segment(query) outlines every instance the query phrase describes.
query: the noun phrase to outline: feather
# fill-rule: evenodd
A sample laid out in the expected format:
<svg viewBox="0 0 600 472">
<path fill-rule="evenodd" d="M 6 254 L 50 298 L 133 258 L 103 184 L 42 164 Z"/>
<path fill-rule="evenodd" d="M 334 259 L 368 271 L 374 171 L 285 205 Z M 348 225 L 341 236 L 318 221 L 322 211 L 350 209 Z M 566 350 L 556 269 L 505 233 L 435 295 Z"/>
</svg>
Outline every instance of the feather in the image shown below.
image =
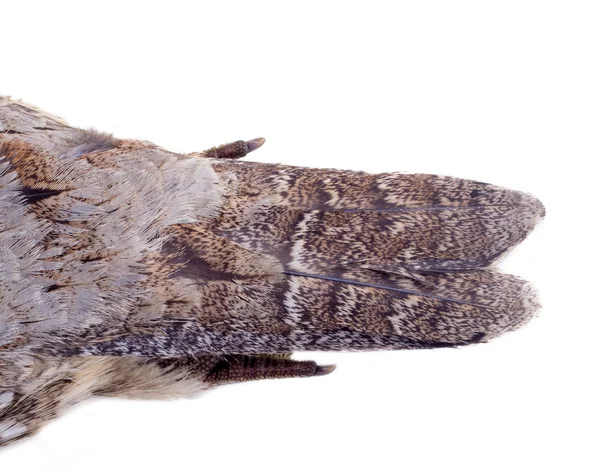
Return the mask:
<svg viewBox="0 0 600 472">
<path fill-rule="evenodd" d="M 225 383 L 271 378 L 328 375 L 334 367 L 290 358 L 293 352 L 312 350 L 352 351 L 454 347 L 484 342 L 525 325 L 539 308 L 535 290 L 524 280 L 499 272 L 493 264 L 521 242 L 544 216 L 544 206 L 532 195 L 479 182 L 435 175 L 390 173 L 381 174 L 263 164 L 237 160 L 264 144 L 264 138 L 232 143 L 189 155 L 174 154 L 147 142 L 118 139 L 98 131 L 74 129 L 61 119 L 14 100 L 0 97 L 0 446 L 33 434 L 68 406 L 95 395 L 160 398 L 187 395 Z"/>
</svg>

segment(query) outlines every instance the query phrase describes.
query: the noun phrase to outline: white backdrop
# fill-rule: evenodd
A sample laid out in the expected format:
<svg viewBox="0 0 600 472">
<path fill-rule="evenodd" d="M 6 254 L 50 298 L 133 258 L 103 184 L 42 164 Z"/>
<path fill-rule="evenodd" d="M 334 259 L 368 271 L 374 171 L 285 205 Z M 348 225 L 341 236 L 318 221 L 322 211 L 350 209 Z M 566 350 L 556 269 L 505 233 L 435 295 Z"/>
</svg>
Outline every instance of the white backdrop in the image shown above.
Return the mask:
<svg viewBox="0 0 600 472">
<path fill-rule="evenodd" d="M 596 164 L 600 149 L 600 34 L 597 1 L 479 1 L 315 2 L 296 2 L 71 2 L 2 2 L 0 9 L 0 94 L 12 95 L 68 119 L 74 125 L 114 132 L 117 136 L 146 139 L 175 151 L 188 152 L 229 141 L 265 136 L 268 143 L 251 158 L 266 162 L 363 170 L 437 173 L 484 181 L 534 193 L 547 205 L 547 220 L 501 265 L 503 269 L 536 282 L 544 307 L 539 317 L 522 330 L 484 345 L 451 350 L 357 354 L 306 353 L 299 356 L 339 364 L 336 373 L 323 378 L 262 382 L 224 387 L 195 399 L 164 402 L 105 400 L 87 402 L 48 426 L 34 438 L 0 452 L 0 470 L 5 471 L 300 471 L 394 471 L 599 470 L 598 307 L 598 208 Z"/>
</svg>

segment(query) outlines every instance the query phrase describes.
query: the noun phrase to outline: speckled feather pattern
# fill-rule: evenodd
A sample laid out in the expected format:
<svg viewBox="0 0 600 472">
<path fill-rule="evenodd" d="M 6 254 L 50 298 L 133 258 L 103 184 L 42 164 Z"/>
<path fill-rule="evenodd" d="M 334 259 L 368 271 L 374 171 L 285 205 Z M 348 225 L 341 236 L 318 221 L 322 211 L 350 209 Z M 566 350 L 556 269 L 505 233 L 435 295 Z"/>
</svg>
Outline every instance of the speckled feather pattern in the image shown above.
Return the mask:
<svg viewBox="0 0 600 472">
<path fill-rule="evenodd" d="M 98 131 L 74 129 L 61 119 L 15 100 L 0 97 L 0 446 L 31 435 L 67 407 L 93 395 L 162 398 L 192 394 L 219 384 L 266 378 L 303 377 L 328 374 L 333 367 L 291 359 L 291 352 L 311 350 L 365 350 L 451 347 L 486 341 L 526 324 L 539 308 L 535 291 L 527 281 L 497 271 L 492 264 L 524 239 L 545 214 L 541 202 L 527 194 L 483 183 L 435 175 L 390 173 L 380 174 L 262 164 L 237 160 L 262 144 L 262 140 L 242 141 L 187 155 L 171 153 L 148 142 L 119 139 Z"/>
</svg>

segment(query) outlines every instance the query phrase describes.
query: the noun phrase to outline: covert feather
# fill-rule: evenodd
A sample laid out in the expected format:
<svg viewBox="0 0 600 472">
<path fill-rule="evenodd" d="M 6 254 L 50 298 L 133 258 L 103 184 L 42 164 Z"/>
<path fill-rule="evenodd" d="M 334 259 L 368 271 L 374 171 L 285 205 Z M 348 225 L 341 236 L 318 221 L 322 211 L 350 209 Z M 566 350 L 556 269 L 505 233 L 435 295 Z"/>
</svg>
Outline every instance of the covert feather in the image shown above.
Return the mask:
<svg viewBox="0 0 600 472">
<path fill-rule="evenodd" d="M 347 351 L 452 347 L 483 342 L 527 324 L 538 308 L 536 293 L 529 283 L 493 269 L 493 263 L 524 239 L 545 214 L 540 202 L 528 194 L 473 181 L 435 175 L 390 173 L 380 174 L 271 165 L 237 160 L 262 145 L 263 139 L 238 142 L 187 155 L 171 153 L 148 142 L 120 139 L 100 132 L 72 128 L 61 119 L 15 100 L 0 98 L 0 446 L 33 434 L 67 407 L 92 396 L 164 398 L 190 394 L 225 383 L 258 379 L 325 375 L 334 368 L 291 358 L 293 352 L 312 350 Z"/>
</svg>

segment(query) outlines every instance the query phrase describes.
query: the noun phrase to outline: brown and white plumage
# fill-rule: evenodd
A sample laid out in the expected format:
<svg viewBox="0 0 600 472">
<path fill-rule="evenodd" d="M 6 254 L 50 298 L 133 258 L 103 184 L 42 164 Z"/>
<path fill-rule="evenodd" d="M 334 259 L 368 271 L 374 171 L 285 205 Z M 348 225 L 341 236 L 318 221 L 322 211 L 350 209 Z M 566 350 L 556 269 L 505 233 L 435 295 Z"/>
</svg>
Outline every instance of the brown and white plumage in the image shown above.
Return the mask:
<svg viewBox="0 0 600 472">
<path fill-rule="evenodd" d="M 60 119 L 14 100 L 0 97 L 0 446 L 31 434 L 66 407 L 93 395 L 165 397 L 192 393 L 222 383 L 265 378 L 324 375 L 333 367 L 292 360 L 289 353 L 305 350 L 359 350 L 449 347 L 484 341 L 520 327 L 532 317 L 538 306 L 533 288 L 524 280 L 498 272 L 489 266 L 526 237 L 544 214 L 544 207 L 531 195 L 472 181 L 432 175 L 378 174 L 272 165 L 235 160 L 263 143 L 258 139 L 187 155 L 174 154 L 147 142 L 117 139 L 102 133 L 71 128 Z"/>
</svg>

